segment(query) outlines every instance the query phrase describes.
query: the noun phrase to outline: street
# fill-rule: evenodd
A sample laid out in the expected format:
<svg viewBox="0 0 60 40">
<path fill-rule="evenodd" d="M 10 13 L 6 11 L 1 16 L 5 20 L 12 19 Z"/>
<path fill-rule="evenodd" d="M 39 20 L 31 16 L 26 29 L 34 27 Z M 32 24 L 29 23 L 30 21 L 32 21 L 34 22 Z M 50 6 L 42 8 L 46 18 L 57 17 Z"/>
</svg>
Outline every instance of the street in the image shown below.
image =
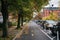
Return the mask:
<svg viewBox="0 0 60 40">
<path fill-rule="evenodd" d="M 39 25 L 38 25 L 34 22 L 31 21 L 28 23 L 29 27 L 29 33 L 28 34 L 24 34 L 24 32 L 22 36 L 21 34 L 21 38 L 17 38 L 14 40 L 51 40 L 51 39 L 48 34 L 48 37 L 47 34 L 43 33 L 40 28 Z"/>
</svg>

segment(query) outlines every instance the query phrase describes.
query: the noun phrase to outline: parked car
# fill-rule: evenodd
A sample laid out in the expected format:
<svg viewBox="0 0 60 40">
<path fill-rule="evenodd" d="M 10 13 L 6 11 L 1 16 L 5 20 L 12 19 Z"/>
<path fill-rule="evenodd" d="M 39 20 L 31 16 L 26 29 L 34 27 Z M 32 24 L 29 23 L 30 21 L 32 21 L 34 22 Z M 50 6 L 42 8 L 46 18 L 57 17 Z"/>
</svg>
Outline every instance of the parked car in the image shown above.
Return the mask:
<svg viewBox="0 0 60 40">
<path fill-rule="evenodd" d="M 52 34 L 52 35 L 56 35 L 58 30 L 60 35 L 60 21 L 58 21 L 56 25 L 55 24 L 51 30 Z"/>
<path fill-rule="evenodd" d="M 40 20 L 36 21 L 37 24 L 40 25 L 42 21 Z"/>
<path fill-rule="evenodd" d="M 3 16 L 0 16 L 0 23 L 3 23 Z"/>
<path fill-rule="evenodd" d="M 44 26 L 45 27 L 47 28 L 45 29 L 51 29 L 55 24 L 56 26 L 56 21 L 50 20 L 46 20 Z"/>
<path fill-rule="evenodd" d="M 3 21 L 3 16 L 0 16 L 0 29 L 1 29 Z"/>
<path fill-rule="evenodd" d="M 36 23 L 38 20 L 31 20 Z"/>
<path fill-rule="evenodd" d="M 36 20 L 36 22 L 37 24 L 42 26 L 42 25 L 44 22 L 44 20 Z"/>
</svg>

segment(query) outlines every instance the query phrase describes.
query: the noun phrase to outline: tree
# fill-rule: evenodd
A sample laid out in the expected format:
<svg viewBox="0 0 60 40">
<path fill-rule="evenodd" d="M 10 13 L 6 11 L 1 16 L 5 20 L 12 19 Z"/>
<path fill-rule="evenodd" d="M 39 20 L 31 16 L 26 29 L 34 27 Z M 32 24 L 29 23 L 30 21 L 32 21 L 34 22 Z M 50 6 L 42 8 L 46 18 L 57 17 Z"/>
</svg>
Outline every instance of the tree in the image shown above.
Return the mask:
<svg viewBox="0 0 60 40">
<path fill-rule="evenodd" d="M 29 12 L 32 12 L 30 14 L 32 14 L 33 11 L 37 10 L 39 12 L 43 5 L 46 5 L 48 3 L 48 0 L 20 0 L 19 5 L 21 5 L 23 10 L 23 13 L 22 13 L 23 15 L 22 16 L 27 13 L 29 15 Z M 22 20 L 22 24 L 23 24 L 23 20 Z M 25 11 L 26 13 L 24 13 Z M 24 18 L 22 17 L 22 19 Z M 30 10 L 30 11 L 27 10 Z M 28 9 L 26 10 L 26 9 Z M 25 10 L 24 10 L 25 9 Z M 27 11 L 27 12 L 26 11 Z M 27 12 L 28 12 L 28 13 Z"/>
<path fill-rule="evenodd" d="M 3 27 L 2 25 L 3 33 L 3 37 L 7 37 L 8 35 L 7 29 L 8 27 L 8 23 L 7 25 L 8 21 L 8 5 L 7 0 L 1 0 L 1 5 L 2 3 L 1 7 L 2 9 L 1 10 L 3 17 Z"/>
<path fill-rule="evenodd" d="M 46 5 L 48 3 L 48 0 L 8 0 L 9 3 L 11 8 L 14 8 L 21 11 L 20 12 L 23 11 L 22 13 L 20 13 L 20 16 L 21 16 L 21 23 L 23 25 L 23 19 L 25 18 L 22 16 L 27 13 L 23 13 L 27 11 L 28 13 L 27 14 L 29 15 L 29 12 L 33 12 L 34 10 L 37 10 L 39 12 L 43 5 Z M 19 19 L 18 22 L 19 22 L 20 19 L 20 17 L 18 16 L 18 19 Z M 30 13 L 30 16 L 32 13 Z M 30 11 L 28 11 L 29 9 Z M 22 9 L 21 6 L 22 6 Z M 26 10 L 26 9 L 28 9 Z M 17 26 L 17 27 L 19 27 Z M 13 6 L 13 7 L 12 7 Z M 20 9 L 21 9 L 21 10 Z M 19 11 L 18 11 L 19 12 Z M 23 15 L 22 14 L 23 14 Z M 28 17 L 28 16 L 27 17 Z"/>
<path fill-rule="evenodd" d="M 23 25 L 23 19 L 25 18 L 23 18 L 26 13 L 26 16 L 29 17 L 27 15 L 30 15 L 31 17 L 32 12 L 36 10 L 39 12 L 43 5 L 46 5 L 48 2 L 48 0 L 1 0 L 2 7 L 1 5 L 2 8 L 1 11 L 2 9 L 3 21 L 3 36 L 7 36 L 7 28 L 8 16 L 8 12 L 10 12 L 16 10 L 19 12 L 18 15 L 18 24 L 17 28 L 20 28 L 20 17 L 22 20 L 21 19 L 22 23 Z"/>
<path fill-rule="evenodd" d="M 21 7 L 18 14 L 18 20 L 17 29 L 20 28 L 20 23 L 22 24 L 21 26 L 23 26 L 23 16 L 21 13 L 23 13 L 22 7 L 20 6 Z M 20 22 L 20 21 L 22 17 L 22 21 Z"/>
</svg>

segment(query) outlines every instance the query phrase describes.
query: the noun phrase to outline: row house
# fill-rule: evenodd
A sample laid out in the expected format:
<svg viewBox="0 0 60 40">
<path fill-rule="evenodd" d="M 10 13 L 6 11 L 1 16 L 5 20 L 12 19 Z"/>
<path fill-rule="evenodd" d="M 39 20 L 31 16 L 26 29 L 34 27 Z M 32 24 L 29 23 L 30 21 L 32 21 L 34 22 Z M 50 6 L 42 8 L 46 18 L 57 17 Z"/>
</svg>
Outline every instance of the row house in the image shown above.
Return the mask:
<svg viewBox="0 0 60 40">
<path fill-rule="evenodd" d="M 60 18 L 60 7 L 47 7 L 43 8 L 43 10 L 42 17 L 46 17 L 44 18 L 48 17 L 52 12 L 52 14 L 58 16 L 56 17 Z M 52 17 L 54 17 L 53 15 Z"/>
</svg>

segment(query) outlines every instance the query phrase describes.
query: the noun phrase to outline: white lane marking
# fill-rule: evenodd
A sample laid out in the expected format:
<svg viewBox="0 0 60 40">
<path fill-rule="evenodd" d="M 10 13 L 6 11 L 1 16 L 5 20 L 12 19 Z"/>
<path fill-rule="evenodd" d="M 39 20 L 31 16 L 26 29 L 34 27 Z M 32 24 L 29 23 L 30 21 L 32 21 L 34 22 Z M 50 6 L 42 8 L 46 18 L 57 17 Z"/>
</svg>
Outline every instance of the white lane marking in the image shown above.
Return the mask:
<svg viewBox="0 0 60 40">
<path fill-rule="evenodd" d="M 31 35 L 34 36 L 34 34 Z"/>
<path fill-rule="evenodd" d="M 41 29 L 39 28 L 46 36 L 52 40 L 56 37 L 51 38 L 53 37 L 51 37 Z"/>
</svg>

